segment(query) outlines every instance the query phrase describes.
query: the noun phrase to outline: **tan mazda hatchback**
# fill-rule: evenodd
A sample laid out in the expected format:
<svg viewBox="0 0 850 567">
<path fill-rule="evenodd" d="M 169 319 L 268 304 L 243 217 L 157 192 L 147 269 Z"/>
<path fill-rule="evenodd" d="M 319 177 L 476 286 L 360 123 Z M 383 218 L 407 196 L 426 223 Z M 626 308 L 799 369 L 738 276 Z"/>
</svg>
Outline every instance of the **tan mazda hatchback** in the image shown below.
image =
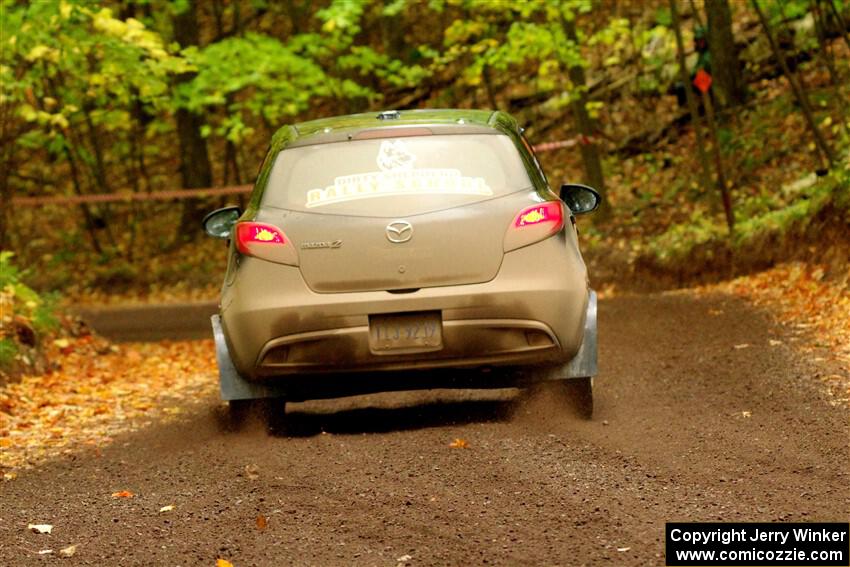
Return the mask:
<svg viewBox="0 0 850 567">
<path fill-rule="evenodd" d="M 245 211 L 232 207 L 216 210 L 203 219 L 206 233 L 229 241 L 228 263 L 218 314 L 213 317 L 222 398 L 238 413 L 249 400 L 267 398 L 297 401 L 381 391 L 440 387 L 495 388 L 558 379 L 576 394 L 582 412 L 589 415 L 592 405 L 592 378 L 596 373 L 596 301 L 578 245 L 575 216 L 596 209 L 600 196 L 588 187 L 571 183 L 553 191 L 515 120 L 503 112 L 460 110 L 419 110 L 343 116 L 290 125 L 276 132 Z"/>
</svg>

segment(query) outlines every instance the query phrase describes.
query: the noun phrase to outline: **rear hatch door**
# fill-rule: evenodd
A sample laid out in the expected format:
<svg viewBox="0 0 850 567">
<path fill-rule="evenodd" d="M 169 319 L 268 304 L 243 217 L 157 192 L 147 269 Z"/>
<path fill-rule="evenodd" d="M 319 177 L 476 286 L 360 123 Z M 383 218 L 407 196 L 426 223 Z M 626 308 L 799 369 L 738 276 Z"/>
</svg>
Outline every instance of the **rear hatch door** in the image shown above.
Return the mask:
<svg viewBox="0 0 850 567">
<path fill-rule="evenodd" d="M 297 248 L 302 275 L 311 289 L 318 292 L 340 292 L 413 289 L 425 287 L 479 283 L 494 279 L 502 262 L 504 236 L 507 228 L 520 209 L 531 202 L 528 190 L 504 197 L 423 214 L 398 217 L 366 217 L 266 210 L 257 219 L 280 227 Z"/>
<path fill-rule="evenodd" d="M 298 249 L 300 269 L 308 285 L 317 292 L 339 292 L 404 289 L 485 282 L 494 278 L 502 262 L 504 233 L 517 212 L 535 195 L 525 166 L 511 138 L 494 130 L 492 134 L 448 134 L 359 140 L 302 146 L 283 150 L 278 154 L 266 187 L 257 220 L 278 225 Z"/>
</svg>

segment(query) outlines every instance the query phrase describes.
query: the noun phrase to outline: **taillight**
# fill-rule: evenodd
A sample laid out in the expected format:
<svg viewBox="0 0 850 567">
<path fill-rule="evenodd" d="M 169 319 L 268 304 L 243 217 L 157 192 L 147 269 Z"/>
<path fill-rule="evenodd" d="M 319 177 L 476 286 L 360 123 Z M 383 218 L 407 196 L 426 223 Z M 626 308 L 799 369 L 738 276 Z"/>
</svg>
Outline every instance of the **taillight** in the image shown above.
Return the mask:
<svg viewBox="0 0 850 567">
<path fill-rule="evenodd" d="M 292 265 L 297 265 L 297 255 L 293 245 L 285 236 L 282 230 L 271 224 L 255 222 L 241 222 L 236 225 L 235 243 L 238 250 L 242 254 L 274 262 Z"/>
<path fill-rule="evenodd" d="M 524 208 L 515 218 L 507 232 L 504 241 L 504 252 L 510 251 L 545 239 L 559 232 L 564 227 L 564 216 L 563 203 L 559 201 L 549 201 Z"/>
</svg>

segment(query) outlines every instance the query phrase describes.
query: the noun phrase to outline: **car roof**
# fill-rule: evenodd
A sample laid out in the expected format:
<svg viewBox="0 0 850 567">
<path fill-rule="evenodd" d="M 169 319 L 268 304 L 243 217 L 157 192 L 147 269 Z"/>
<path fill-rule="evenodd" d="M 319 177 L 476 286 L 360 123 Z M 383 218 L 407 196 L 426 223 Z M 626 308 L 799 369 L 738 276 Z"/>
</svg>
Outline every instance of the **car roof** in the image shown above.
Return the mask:
<svg viewBox="0 0 850 567">
<path fill-rule="evenodd" d="M 514 132 L 518 130 L 516 122 L 511 116 L 503 112 L 486 110 L 454 109 L 420 109 L 398 111 L 392 110 L 346 115 L 307 121 L 284 127 L 277 131 L 273 139 L 273 145 L 278 148 L 329 143 L 353 139 L 361 136 L 374 137 L 393 137 L 394 131 L 407 130 L 413 132 L 412 128 L 427 128 L 431 134 L 452 133 L 488 133 L 492 134 Z"/>
</svg>

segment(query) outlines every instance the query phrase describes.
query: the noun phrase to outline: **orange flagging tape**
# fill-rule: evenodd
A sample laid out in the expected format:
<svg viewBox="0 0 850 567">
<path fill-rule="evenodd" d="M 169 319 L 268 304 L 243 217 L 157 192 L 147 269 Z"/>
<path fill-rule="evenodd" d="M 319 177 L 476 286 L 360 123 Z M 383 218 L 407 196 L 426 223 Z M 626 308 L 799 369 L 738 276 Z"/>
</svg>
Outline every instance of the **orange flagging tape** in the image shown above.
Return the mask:
<svg viewBox="0 0 850 567">
<path fill-rule="evenodd" d="M 252 188 L 251 184 L 227 187 L 213 188 L 185 189 L 146 193 L 130 193 L 96 194 L 77 196 L 50 196 L 16 197 L 12 198 L 12 205 L 23 206 L 32 206 L 52 204 L 66 204 L 99 203 L 163 200 L 193 198 L 201 198 L 225 195 L 242 194 L 250 192 Z"/>
</svg>

